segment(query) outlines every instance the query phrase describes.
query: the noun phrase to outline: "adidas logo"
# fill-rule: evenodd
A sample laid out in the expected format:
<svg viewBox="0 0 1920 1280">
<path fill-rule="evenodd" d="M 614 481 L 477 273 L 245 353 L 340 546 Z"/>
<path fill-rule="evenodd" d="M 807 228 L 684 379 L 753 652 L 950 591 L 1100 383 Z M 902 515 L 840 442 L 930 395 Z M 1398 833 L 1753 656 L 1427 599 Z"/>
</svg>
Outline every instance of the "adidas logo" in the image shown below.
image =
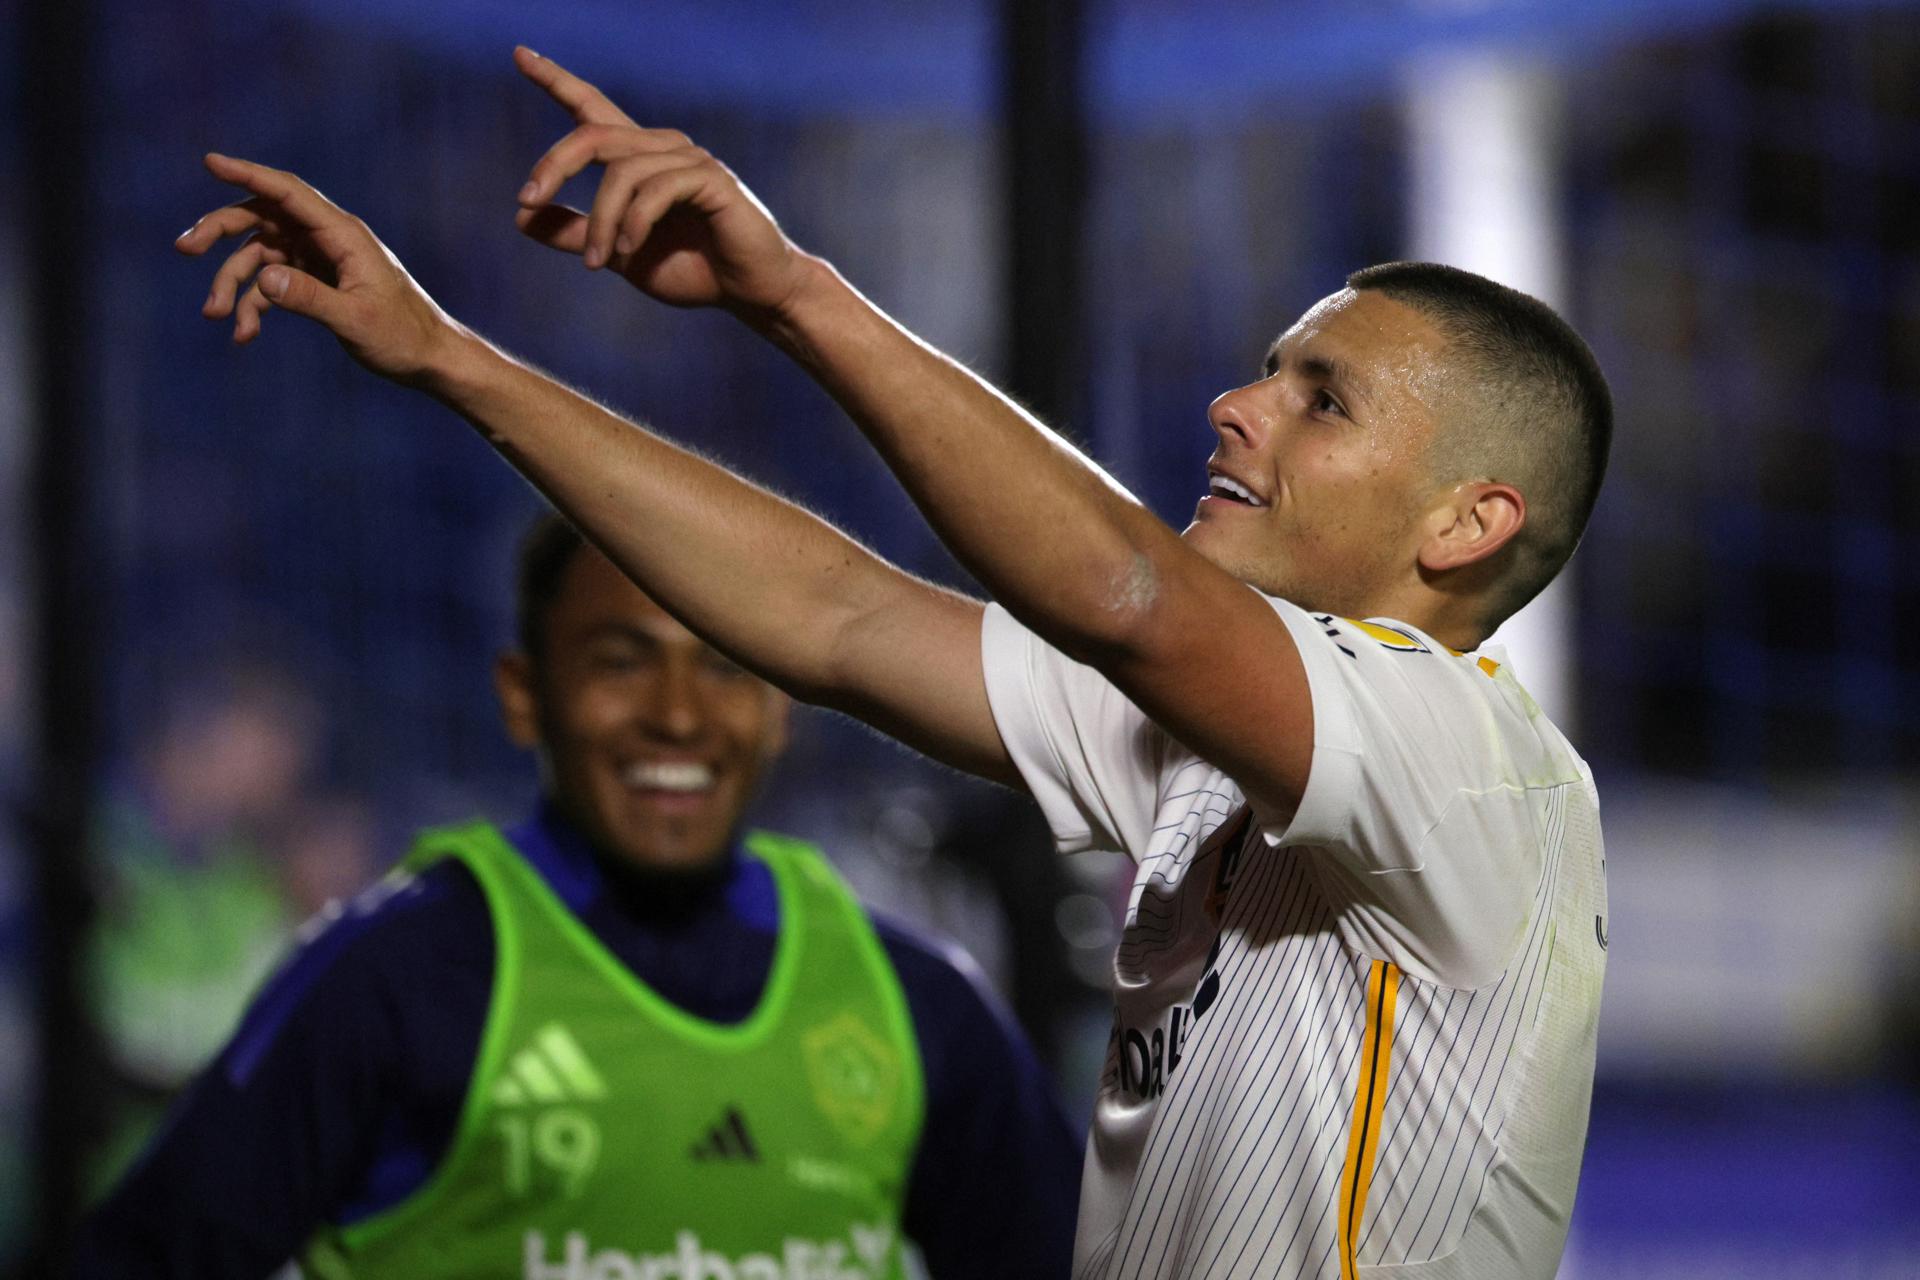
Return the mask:
<svg viewBox="0 0 1920 1280">
<path fill-rule="evenodd" d="M 690 1157 L 696 1160 L 743 1160 L 755 1163 L 760 1162 L 760 1154 L 748 1131 L 743 1117 L 737 1106 L 729 1106 L 725 1113 L 689 1151 Z"/>
<path fill-rule="evenodd" d="M 606 1096 L 606 1085 L 568 1031 L 556 1021 L 535 1032 L 531 1043 L 515 1054 L 493 1087 L 491 1098 L 496 1106 L 511 1107 L 561 1102 L 598 1101 Z"/>
</svg>

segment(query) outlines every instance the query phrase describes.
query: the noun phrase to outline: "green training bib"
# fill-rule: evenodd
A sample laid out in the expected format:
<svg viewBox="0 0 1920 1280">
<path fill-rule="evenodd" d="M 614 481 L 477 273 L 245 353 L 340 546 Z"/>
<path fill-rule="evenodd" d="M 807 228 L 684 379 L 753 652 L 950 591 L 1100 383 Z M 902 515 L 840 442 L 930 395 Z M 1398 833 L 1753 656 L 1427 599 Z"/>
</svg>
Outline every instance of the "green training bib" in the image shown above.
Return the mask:
<svg viewBox="0 0 1920 1280">
<path fill-rule="evenodd" d="M 771 968 L 759 1004 L 742 1023 L 722 1025 L 690 1016 L 638 981 L 570 912 L 492 826 L 478 823 L 425 833 L 399 875 L 453 856 L 472 870 L 488 901 L 497 943 L 492 1003 L 458 1130 L 438 1170 L 414 1196 L 372 1219 L 317 1236 L 302 1263 L 309 1276 L 328 1278 L 514 1277 L 518 1280 L 879 1280 L 903 1275 L 899 1226 L 905 1186 L 923 1114 L 921 1063 L 901 987 L 869 920 L 818 850 L 797 840 L 755 832 L 746 847 L 770 867 L 778 895 L 779 930 Z"/>
</svg>

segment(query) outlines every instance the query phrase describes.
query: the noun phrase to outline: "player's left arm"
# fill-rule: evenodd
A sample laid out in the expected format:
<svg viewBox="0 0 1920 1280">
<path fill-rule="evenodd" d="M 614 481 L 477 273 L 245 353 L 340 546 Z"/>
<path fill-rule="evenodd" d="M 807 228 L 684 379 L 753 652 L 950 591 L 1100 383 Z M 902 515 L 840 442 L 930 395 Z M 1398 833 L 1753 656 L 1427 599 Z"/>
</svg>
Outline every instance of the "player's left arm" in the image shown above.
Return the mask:
<svg viewBox="0 0 1920 1280">
<path fill-rule="evenodd" d="M 589 267 L 610 266 L 647 294 L 678 306 L 725 306 L 791 355 L 849 412 L 959 559 L 1016 617 L 1057 648 L 1099 669 L 1161 727 L 1235 778 L 1273 823 L 1292 813 L 1303 791 L 1312 753 L 1312 712 L 1304 668 L 1290 632 L 1256 593 L 1200 556 L 1093 462 L 964 367 L 917 339 L 857 292 L 826 263 L 794 250 L 754 198 L 722 164 L 678 135 L 639 129 L 592 87 L 548 60 L 520 51 L 519 68 L 573 114 L 577 125 L 537 162 L 520 197 L 522 230 L 554 248 L 581 256 Z M 592 164 L 607 166 L 590 211 L 550 204 L 566 179 Z"/>
<path fill-rule="evenodd" d="M 1313 712 L 1306 670 L 1291 631 L 1262 596 L 1197 553 L 1085 455 L 961 365 L 919 341 L 821 264 L 809 286 L 793 297 L 770 332 L 851 414 L 956 557 L 1019 620 L 1064 653 L 1099 670 L 1164 730 L 1237 780 L 1270 824 L 1286 821 L 1304 793 L 1313 752 Z"/>
</svg>

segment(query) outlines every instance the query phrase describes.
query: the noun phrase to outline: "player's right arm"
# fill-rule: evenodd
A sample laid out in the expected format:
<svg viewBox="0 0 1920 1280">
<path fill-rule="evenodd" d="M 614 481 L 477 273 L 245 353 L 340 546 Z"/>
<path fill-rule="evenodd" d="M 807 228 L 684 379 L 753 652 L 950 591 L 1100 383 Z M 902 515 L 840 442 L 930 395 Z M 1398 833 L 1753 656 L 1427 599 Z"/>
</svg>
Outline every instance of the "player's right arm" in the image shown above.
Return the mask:
<svg viewBox="0 0 1920 1280">
<path fill-rule="evenodd" d="M 366 226 L 295 176 L 217 154 L 206 161 L 212 174 L 249 192 L 251 199 L 207 214 L 176 242 L 183 253 L 204 254 L 227 237 L 245 237 L 217 271 L 203 314 L 233 319 L 236 342 L 251 342 L 274 306 L 310 317 L 328 328 L 359 363 L 386 378 L 424 390 L 455 410 L 594 539 L 623 570 L 703 639 L 796 697 L 850 713 L 926 754 L 978 775 L 1018 784 L 987 703 L 980 653 L 981 603 L 907 575 L 810 513 L 657 436 L 508 356 L 445 314 Z"/>
</svg>

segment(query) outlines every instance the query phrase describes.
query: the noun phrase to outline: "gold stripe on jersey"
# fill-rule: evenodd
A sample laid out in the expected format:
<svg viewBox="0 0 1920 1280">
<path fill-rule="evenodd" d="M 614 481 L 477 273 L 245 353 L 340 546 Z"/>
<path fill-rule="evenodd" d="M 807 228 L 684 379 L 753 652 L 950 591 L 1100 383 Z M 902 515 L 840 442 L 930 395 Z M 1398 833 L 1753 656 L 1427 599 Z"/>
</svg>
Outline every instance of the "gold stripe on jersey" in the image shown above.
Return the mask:
<svg viewBox="0 0 1920 1280">
<path fill-rule="evenodd" d="M 1383 1108 L 1388 1091 L 1393 1023 L 1400 973 L 1396 965 L 1376 960 L 1371 963 L 1366 1002 L 1366 1024 L 1347 1153 L 1341 1180 L 1337 1229 L 1342 1280 L 1355 1280 L 1357 1269 L 1355 1255 L 1379 1143 Z"/>
</svg>

